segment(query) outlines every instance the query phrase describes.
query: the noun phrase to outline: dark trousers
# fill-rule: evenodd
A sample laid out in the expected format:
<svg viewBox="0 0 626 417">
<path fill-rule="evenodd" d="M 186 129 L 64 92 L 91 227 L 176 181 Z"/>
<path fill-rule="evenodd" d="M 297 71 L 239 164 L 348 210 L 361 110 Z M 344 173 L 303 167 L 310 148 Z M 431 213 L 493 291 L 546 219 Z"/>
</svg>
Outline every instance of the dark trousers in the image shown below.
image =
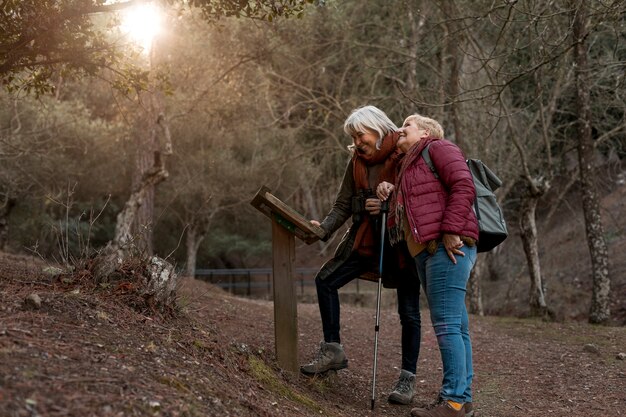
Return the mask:
<svg viewBox="0 0 626 417">
<path fill-rule="evenodd" d="M 331 274 L 323 280 L 316 278 L 318 300 L 325 342 L 329 343 L 333 342 L 340 343 L 340 307 L 338 289 L 357 278 L 363 273 L 371 270 L 371 259 L 360 256 L 354 252 L 350 257 Z M 397 294 L 398 298 L 398 312 L 402 329 L 402 369 L 415 373 L 420 348 L 421 324 L 419 305 L 420 285 L 418 276 L 410 261 L 408 266 L 396 273 L 403 275 L 398 280 Z"/>
</svg>

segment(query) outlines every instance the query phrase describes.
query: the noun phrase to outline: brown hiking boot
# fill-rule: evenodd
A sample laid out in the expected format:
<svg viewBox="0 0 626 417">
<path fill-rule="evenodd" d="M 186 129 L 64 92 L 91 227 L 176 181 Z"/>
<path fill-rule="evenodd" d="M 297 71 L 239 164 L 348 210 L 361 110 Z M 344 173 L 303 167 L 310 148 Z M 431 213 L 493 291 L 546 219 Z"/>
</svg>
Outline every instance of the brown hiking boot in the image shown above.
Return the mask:
<svg viewBox="0 0 626 417">
<path fill-rule="evenodd" d="M 431 410 L 442 404 L 444 401 L 442 397 L 438 396 L 436 400 L 429 404 L 426 404 L 421 407 L 424 408 L 428 410 Z M 463 408 L 465 412 L 465 417 L 472 417 L 476 414 L 474 414 L 473 404 L 472 402 L 468 402 L 464 404 Z"/>
<path fill-rule="evenodd" d="M 435 407 L 430 409 L 428 408 L 415 408 L 411 410 L 411 416 L 416 417 L 465 417 L 466 415 L 464 406 L 458 411 L 453 408 L 447 401 L 444 401 Z"/>
</svg>

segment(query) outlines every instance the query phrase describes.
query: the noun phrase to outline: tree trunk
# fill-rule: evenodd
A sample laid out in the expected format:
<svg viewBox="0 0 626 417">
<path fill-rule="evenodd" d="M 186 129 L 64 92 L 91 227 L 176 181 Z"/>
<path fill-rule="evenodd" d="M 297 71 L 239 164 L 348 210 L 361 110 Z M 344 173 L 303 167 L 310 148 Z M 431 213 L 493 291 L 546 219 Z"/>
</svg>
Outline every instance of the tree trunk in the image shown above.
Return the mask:
<svg viewBox="0 0 626 417">
<path fill-rule="evenodd" d="M 186 236 L 186 276 L 191 278 L 195 278 L 195 272 L 197 264 L 197 254 L 199 247 L 205 236 L 205 233 L 198 233 L 197 227 L 192 225 L 188 228 Z"/>
<path fill-rule="evenodd" d="M 169 128 L 164 118 L 165 108 L 163 94 L 154 82 L 150 88 L 139 94 L 139 102 L 141 111 L 138 120 L 138 144 L 136 158 L 136 172 L 134 178 L 134 185 L 142 182 L 144 177 L 156 167 L 160 167 L 165 171 L 163 158 L 172 154 L 172 146 Z M 132 230 L 136 233 L 137 247 L 149 256 L 153 254 L 154 205 L 155 187 L 160 181 L 147 185 L 143 198 L 143 202 L 137 211 Z M 150 70 L 156 70 L 158 62 L 156 54 L 157 44 L 154 40 L 150 52 Z"/>
<path fill-rule="evenodd" d="M 453 0 L 443 0 L 442 5 L 445 19 L 445 25 L 447 34 L 446 39 L 445 54 L 446 58 L 449 63 L 449 79 L 447 84 L 446 107 L 449 123 L 452 127 L 454 134 L 454 139 L 456 143 L 465 153 L 469 150 L 463 136 L 463 129 L 459 117 L 460 73 L 463 57 L 459 52 L 459 45 L 462 40 L 462 35 L 463 31 L 458 19 L 456 19 L 457 14 Z"/>
<path fill-rule="evenodd" d="M 309 214 L 310 218 L 320 221 L 323 219 L 319 208 L 325 201 L 321 201 L 321 193 L 318 186 L 315 191 L 306 185 L 306 181 L 305 178 L 301 178 L 299 183 L 304 184 L 300 188 L 300 194 L 302 201 L 302 208 Z M 318 240 L 317 244 L 320 255 L 325 256 L 327 247 L 324 242 Z M 316 198 L 313 194 L 313 190 L 318 197 Z"/>
<path fill-rule="evenodd" d="M 137 236 L 132 230 L 136 220 L 138 211 L 143 204 L 150 190 L 168 177 L 162 157 L 156 157 L 154 166 L 143 175 L 140 182 L 135 186 L 123 209 L 117 216 L 116 221 L 115 235 L 113 239 L 99 254 L 93 266 L 93 275 L 96 282 L 108 282 L 112 274 L 132 256 L 140 258 L 147 272 L 142 283 L 142 294 L 147 298 L 151 299 L 159 309 L 175 307 L 175 292 L 177 277 L 173 265 L 157 256 L 144 256 L 148 255 L 143 248 L 136 246 L 135 240 Z M 166 148 L 166 155 L 171 154 L 171 145 L 168 128 L 161 115 L 156 122 L 161 125 L 169 145 Z"/>
<path fill-rule="evenodd" d="M 414 96 L 417 91 L 417 76 L 418 72 L 417 67 L 417 62 L 421 44 L 420 41 L 422 30 L 426 22 L 426 17 L 429 13 L 428 9 L 422 11 L 424 12 L 419 14 L 419 20 L 417 20 L 414 12 L 410 6 L 407 12 L 408 19 L 410 23 L 410 35 L 408 45 L 409 49 L 409 53 L 413 58 L 408 63 L 407 79 L 406 81 L 407 91 L 409 95 Z M 427 7 L 429 6 L 425 5 L 423 6 Z"/>
<path fill-rule="evenodd" d="M 593 285 L 592 298 L 589 319 L 590 323 L 604 323 L 610 319 L 610 279 L 608 267 L 608 251 L 603 228 L 596 185 L 594 179 L 593 155 L 594 151 L 591 126 L 591 104 L 589 86 L 589 70 L 587 50 L 585 39 L 588 34 L 586 1 L 582 0 L 577 2 L 573 19 L 573 35 L 576 43 L 574 50 L 576 89 L 576 98 L 578 122 L 578 150 L 582 199 L 587 241 L 591 258 Z"/>
<path fill-rule="evenodd" d="M 443 98 L 442 103 L 448 116 L 449 123 L 454 133 L 454 142 L 466 153 L 468 149 L 463 137 L 463 127 L 458 115 L 459 109 L 458 99 L 460 94 L 460 68 L 463 57 L 459 52 L 459 44 L 462 40 L 462 31 L 456 18 L 458 13 L 452 0 L 445 0 L 441 3 L 445 21 L 443 26 L 445 31 L 445 50 L 440 61 L 441 75 L 449 69 L 449 77 L 442 87 Z M 478 260 L 471 273 L 468 283 L 469 311 L 474 314 L 483 315 L 482 296 L 480 285 L 481 266 Z M 444 120 L 443 126 L 447 126 Z M 443 121 L 443 117 L 439 119 Z"/>
<path fill-rule="evenodd" d="M 9 229 L 8 220 L 11 212 L 16 203 L 15 199 L 11 198 L 7 198 L 6 202 L 4 204 L 0 209 L 0 250 L 6 250 L 8 243 Z"/>
<path fill-rule="evenodd" d="M 301 187 L 302 192 L 303 202 L 308 207 L 308 211 L 312 219 L 317 219 L 321 222 L 321 216 L 319 208 L 320 201 L 315 199 L 312 192 L 311 188 L 305 185 Z"/>
<path fill-rule="evenodd" d="M 152 172 L 147 173 L 144 178 L 138 189 L 134 190 L 121 212 L 117 215 L 116 222 L 115 233 L 114 237 L 104 249 L 99 254 L 93 273 L 96 282 L 107 282 L 111 274 L 122 264 L 124 260 L 133 255 L 137 255 L 138 251 L 134 239 L 135 235 L 132 232 L 132 226 L 136 217 L 138 209 L 142 204 L 146 194 L 146 190 L 155 184 L 162 181 L 169 175 L 163 168 L 155 167 Z"/>
<path fill-rule="evenodd" d="M 163 166 L 156 166 L 145 174 L 142 181 L 130 196 L 123 209 L 118 215 L 116 220 L 115 237 L 99 254 L 94 263 L 92 272 L 97 283 L 109 282 L 114 272 L 118 271 L 125 261 L 134 256 L 140 259 L 147 272 L 142 277 L 141 294 L 152 302 L 160 310 L 175 307 L 175 290 L 178 277 L 172 264 L 156 256 L 145 256 L 145 251 L 138 252 L 133 239 L 132 226 L 148 190 L 167 178 L 168 174 Z"/>
<path fill-rule="evenodd" d="M 116 221 L 115 235 L 111 245 L 124 253 L 122 259 L 133 249 L 137 249 L 134 240 L 135 235 L 132 232 L 132 227 L 135 222 L 139 209 L 144 203 L 144 201 L 150 190 L 154 189 L 154 186 L 167 178 L 168 173 L 163 167 L 154 166 L 152 171 L 146 172 L 141 182 L 131 195 L 125 205 L 123 210 L 118 214 Z"/>
<path fill-rule="evenodd" d="M 523 196 L 519 222 L 520 236 L 522 240 L 530 277 L 529 303 L 531 315 L 535 316 L 546 317 L 551 315 L 546 303 L 544 285 L 543 279 L 541 273 L 536 223 L 536 208 L 539 198 L 544 193 L 534 192 L 530 191 Z"/>
<path fill-rule="evenodd" d="M 133 180 L 133 188 L 138 188 L 143 187 L 142 181 L 145 174 L 154 167 L 156 162 L 155 153 L 157 151 L 156 142 L 156 130 L 154 124 L 156 118 L 154 106 L 153 92 L 146 92 L 141 94 L 145 98 L 143 107 L 145 111 L 141 113 L 136 131 L 138 145 L 136 150 L 135 163 L 136 168 Z M 137 248 L 142 252 L 148 255 L 153 253 L 152 239 L 153 235 L 154 201 L 154 184 L 149 184 L 144 188 L 141 205 L 137 207 L 136 215 L 132 224 L 132 231 Z"/>
<path fill-rule="evenodd" d="M 483 274 L 483 262 L 482 255 L 479 256 L 473 269 L 472 269 L 468 283 L 468 295 L 469 313 L 481 316 L 484 316 L 484 311 L 483 309 L 480 279 Z"/>
</svg>

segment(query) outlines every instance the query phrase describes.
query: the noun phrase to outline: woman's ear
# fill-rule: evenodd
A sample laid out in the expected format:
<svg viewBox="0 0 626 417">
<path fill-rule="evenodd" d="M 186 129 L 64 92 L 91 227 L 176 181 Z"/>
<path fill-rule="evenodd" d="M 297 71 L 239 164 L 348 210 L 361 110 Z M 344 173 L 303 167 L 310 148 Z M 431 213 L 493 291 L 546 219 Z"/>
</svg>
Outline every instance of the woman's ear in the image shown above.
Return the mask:
<svg viewBox="0 0 626 417">
<path fill-rule="evenodd" d="M 430 135 L 430 131 L 428 129 L 424 129 L 424 134 L 420 137 L 422 138 L 429 137 Z"/>
</svg>

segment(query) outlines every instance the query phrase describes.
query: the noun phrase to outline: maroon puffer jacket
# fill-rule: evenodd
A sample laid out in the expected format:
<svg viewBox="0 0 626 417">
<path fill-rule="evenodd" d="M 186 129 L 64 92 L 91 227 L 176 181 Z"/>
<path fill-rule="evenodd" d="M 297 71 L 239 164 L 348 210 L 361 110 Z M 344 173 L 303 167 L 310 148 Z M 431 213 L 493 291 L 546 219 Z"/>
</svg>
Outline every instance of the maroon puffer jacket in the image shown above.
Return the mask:
<svg viewBox="0 0 626 417">
<path fill-rule="evenodd" d="M 472 177 L 461 150 L 450 141 L 430 138 L 426 138 L 410 149 L 405 158 L 401 172 L 400 185 L 406 212 L 414 239 L 418 242 L 425 243 L 441 237 L 443 233 L 453 234 L 478 239 L 478 229 L 476 216 L 472 208 L 475 197 L 475 189 Z M 430 143 L 429 154 L 432 162 L 440 178 L 436 178 L 421 155 L 422 150 Z"/>
</svg>

